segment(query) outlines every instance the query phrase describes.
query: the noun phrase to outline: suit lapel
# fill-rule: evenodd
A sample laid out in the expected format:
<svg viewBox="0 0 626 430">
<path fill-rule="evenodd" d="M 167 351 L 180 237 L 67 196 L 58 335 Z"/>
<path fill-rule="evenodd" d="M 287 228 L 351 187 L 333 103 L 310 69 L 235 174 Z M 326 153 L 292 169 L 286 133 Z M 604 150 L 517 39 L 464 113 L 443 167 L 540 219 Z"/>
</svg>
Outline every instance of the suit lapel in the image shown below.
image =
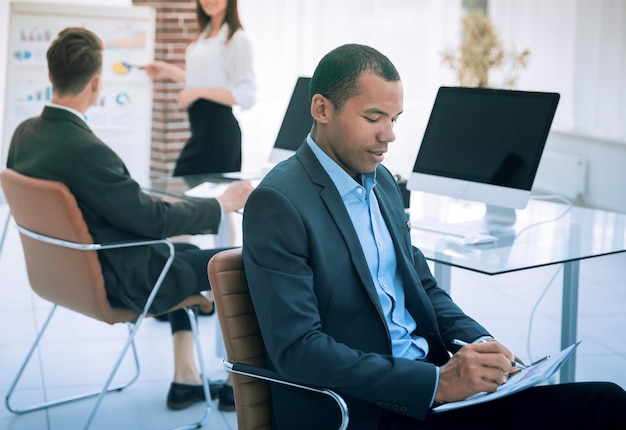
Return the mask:
<svg viewBox="0 0 626 430">
<path fill-rule="evenodd" d="M 315 184 L 320 187 L 320 196 L 326 207 L 331 217 L 334 221 L 348 249 L 351 259 L 370 298 L 377 308 L 381 316 L 382 314 L 375 286 L 371 278 L 368 265 L 359 240 L 350 217 L 340 196 L 334 184 L 306 142 L 297 152 L 296 156 L 300 161 L 311 180 Z"/>
</svg>

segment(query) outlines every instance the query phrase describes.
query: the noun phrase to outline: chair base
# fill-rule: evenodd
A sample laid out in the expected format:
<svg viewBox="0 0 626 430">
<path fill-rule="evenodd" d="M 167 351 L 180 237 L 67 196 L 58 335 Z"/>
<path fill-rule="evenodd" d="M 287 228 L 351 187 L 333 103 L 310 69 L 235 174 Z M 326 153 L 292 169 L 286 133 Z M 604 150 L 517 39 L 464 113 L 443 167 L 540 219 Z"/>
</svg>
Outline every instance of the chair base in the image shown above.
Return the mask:
<svg viewBox="0 0 626 430">
<path fill-rule="evenodd" d="M 58 306 L 54 303 L 43 324 L 43 325 L 36 338 L 29 350 L 26 357 L 18 371 L 18 372 L 5 397 L 5 404 L 8 410 L 16 415 L 20 415 L 85 399 L 91 398 L 101 394 L 103 390 L 88 392 L 51 401 L 35 404 L 20 408 L 12 406 L 11 402 L 11 398 L 22 376 L 22 375 L 39 344 Z M 135 382 L 139 375 L 140 369 L 138 359 L 134 342 L 130 341 L 130 346 L 132 346 L 133 355 L 135 366 L 135 372 L 131 379 L 126 383 L 107 388 L 105 392 L 121 391 Z M 117 370 L 117 368 L 113 368 L 113 375 Z"/>
<path fill-rule="evenodd" d="M 25 370 L 40 342 L 58 306 L 54 303 L 30 349 L 6 395 L 5 400 L 6 407 L 12 414 L 21 415 L 40 410 L 58 406 L 81 400 L 98 397 L 83 428 L 88 429 L 91 424 L 100 405 L 106 394 L 115 391 L 121 391 L 134 383 L 138 378 L 140 371 L 140 366 L 134 341 L 134 337 L 144 317 L 142 314 L 135 323 L 127 323 L 129 335 L 102 389 L 97 391 L 93 391 L 49 401 L 21 407 L 16 407 L 11 404 L 12 396 Z M 205 370 L 201 347 L 196 347 L 206 401 L 206 408 L 201 419 L 196 422 L 179 427 L 175 430 L 197 429 L 204 426 L 210 417 L 211 409 L 211 398 Z M 135 370 L 130 380 L 120 385 L 111 386 L 111 383 L 129 348 L 131 349 Z M 191 308 L 184 308 L 190 319 L 195 343 L 200 346 L 200 340 L 196 314 Z"/>
</svg>

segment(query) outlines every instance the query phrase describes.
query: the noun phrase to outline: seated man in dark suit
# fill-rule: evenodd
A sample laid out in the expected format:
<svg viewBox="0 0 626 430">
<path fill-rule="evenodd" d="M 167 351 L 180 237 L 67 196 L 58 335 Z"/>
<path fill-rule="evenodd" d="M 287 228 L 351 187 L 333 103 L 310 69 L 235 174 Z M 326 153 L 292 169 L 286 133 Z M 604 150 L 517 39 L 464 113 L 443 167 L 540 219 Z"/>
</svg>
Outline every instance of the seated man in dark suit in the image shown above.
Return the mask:
<svg viewBox="0 0 626 430">
<path fill-rule="evenodd" d="M 216 233 L 224 212 L 236 211 L 242 207 L 252 188 L 249 182 L 234 183 L 218 199 L 201 199 L 171 203 L 148 196 L 131 177 L 122 160 L 92 132 L 86 123 L 84 113 L 98 100 L 102 79 L 102 42 L 96 35 L 84 28 L 68 28 L 60 32 L 47 51 L 48 68 L 53 90 L 52 103 L 46 106 L 40 116 L 26 120 L 15 130 L 9 149 L 7 166 L 26 175 L 64 182 L 75 196 L 93 238 L 97 243 L 172 237 L 180 234 Z M 126 306 L 140 313 L 167 256 L 167 249 L 146 246 L 102 251 L 98 252 L 103 271 L 108 298 L 113 306 Z M 150 310 L 153 314 L 163 313 L 192 294 L 210 290 L 206 270 L 208 260 L 217 250 L 201 250 L 190 244 L 177 244 L 176 257 Z M 166 404 L 173 409 L 181 409 L 204 399 L 200 376 L 193 359 L 193 338 L 188 318 L 183 309 L 169 314 L 174 341 L 175 373 Z M 232 394 L 228 400 L 228 388 L 224 388 L 224 401 L 233 405 Z M 213 305 L 208 298 L 203 311 L 211 313 Z"/>
<path fill-rule="evenodd" d="M 250 196 L 245 206 L 243 258 L 246 275 L 268 356 L 268 364 L 288 380 L 333 389 L 345 398 L 349 411 L 350 428 L 361 430 L 478 428 L 483 429 L 619 429 L 626 423 L 626 392 L 614 383 L 582 383 L 535 387 L 493 401 L 441 413 L 431 413 L 433 406 L 457 401 L 481 392 L 493 392 L 515 372 L 516 358 L 508 348 L 491 338 L 489 331 L 465 314 L 437 284 L 422 253 L 412 245 L 401 194 L 392 174 L 380 164 L 395 137 L 393 127 L 403 110 L 403 90 L 398 72 L 388 58 L 368 46 L 344 45 L 323 56 L 310 82 L 312 129 L 297 153 L 271 170 Z M 337 428 L 335 405 L 308 393 L 276 384 L 271 386 L 274 428 L 323 429 Z M 457 338 L 470 344 L 461 347 L 454 342 Z"/>
</svg>

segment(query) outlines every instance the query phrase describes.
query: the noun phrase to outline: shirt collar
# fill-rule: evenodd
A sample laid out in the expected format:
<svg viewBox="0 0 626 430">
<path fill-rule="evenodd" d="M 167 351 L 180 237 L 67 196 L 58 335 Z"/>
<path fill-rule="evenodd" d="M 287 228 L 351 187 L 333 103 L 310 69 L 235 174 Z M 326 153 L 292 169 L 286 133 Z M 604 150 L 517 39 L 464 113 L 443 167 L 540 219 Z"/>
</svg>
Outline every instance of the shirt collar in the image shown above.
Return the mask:
<svg viewBox="0 0 626 430">
<path fill-rule="evenodd" d="M 361 185 L 333 160 L 316 144 L 309 133 L 307 136 L 307 143 L 322 166 L 333 182 L 342 197 Z M 369 173 L 361 174 L 362 185 L 368 194 L 373 189 L 376 184 L 376 171 Z"/>
<path fill-rule="evenodd" d="M 86 116 L 80 112 L 74 109 L 64 105 L 55 104 L 55 103 L 50 102 L 46 104 L 46 105 L 50 107 L 65 110 L 75 115 L 83 121 L 86 122 Z"/>
</svg>

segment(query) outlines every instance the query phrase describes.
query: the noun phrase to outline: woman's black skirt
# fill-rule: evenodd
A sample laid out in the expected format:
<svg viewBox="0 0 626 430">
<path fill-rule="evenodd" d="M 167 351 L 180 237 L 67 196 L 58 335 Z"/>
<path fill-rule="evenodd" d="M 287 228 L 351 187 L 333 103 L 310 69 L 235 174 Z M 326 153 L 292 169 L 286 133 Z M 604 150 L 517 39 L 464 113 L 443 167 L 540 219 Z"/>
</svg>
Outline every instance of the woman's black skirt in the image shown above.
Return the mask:
<svg viewBox="0 0 626 430">
<path fill-rule="evenodd" d="M 233 172 L 241 170 L 241 132 L 239 124 L 230 107 L 200 98 L 188 108 L 191 135 L 178 158 L 174 172 L 174 176 L 184 176 L 198 174 Z"/>
</svg>

